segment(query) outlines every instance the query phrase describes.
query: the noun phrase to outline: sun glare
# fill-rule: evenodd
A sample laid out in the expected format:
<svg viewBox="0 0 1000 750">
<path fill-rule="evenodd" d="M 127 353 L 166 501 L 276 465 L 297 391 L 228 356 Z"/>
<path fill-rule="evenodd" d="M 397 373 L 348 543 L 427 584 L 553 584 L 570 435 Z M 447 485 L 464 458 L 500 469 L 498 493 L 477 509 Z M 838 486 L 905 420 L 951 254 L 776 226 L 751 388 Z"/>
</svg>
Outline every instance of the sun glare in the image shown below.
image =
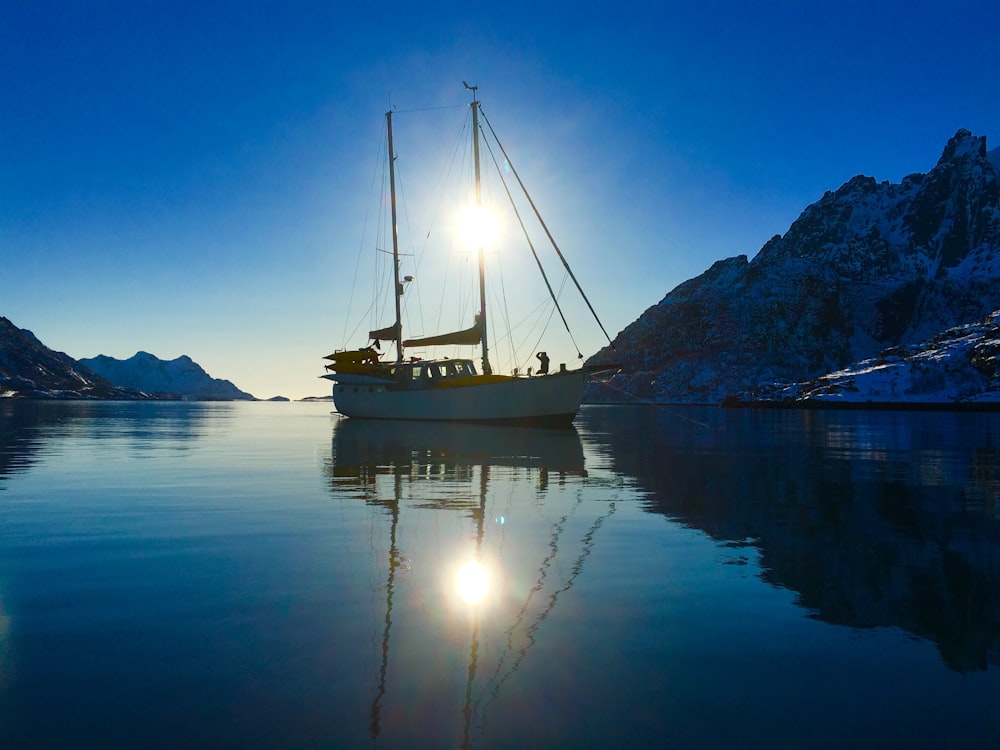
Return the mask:
<svg viewBox="0 0 1000 750">
<path fill-rule="evenodd" d="M 460 597 L 468 604 L 476 604 L 484 599 L 489 589 L 489 577 L 486 570 L 479 562 L 469 561 L 460 567 L 456 574 L 455 583 Z"/>
<path fill-rule="evenodd" d="M 476 206 L 470 206 L 463 211 L 459 217 L 457 229 L 460 240 L 471 249 L 488 248 L 496 241 L 499 231 L 499 222 L 495 213 L 486 207 Z"/>
</svg>

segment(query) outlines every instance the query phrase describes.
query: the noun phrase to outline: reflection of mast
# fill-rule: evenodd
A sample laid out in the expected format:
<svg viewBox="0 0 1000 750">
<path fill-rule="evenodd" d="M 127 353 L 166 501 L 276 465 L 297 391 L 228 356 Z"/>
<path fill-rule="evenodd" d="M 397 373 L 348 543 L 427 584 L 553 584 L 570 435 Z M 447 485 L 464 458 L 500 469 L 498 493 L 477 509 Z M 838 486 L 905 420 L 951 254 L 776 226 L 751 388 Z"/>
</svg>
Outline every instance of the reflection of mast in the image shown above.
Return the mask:
<svg viewBox="0 0 1000 750">
<path fill-rule="evenodd" d="M 472 688 L 477 670 L 480 622 L 478 604 L 473 604 L 473 628 L 464 705 L 463 709 L 464 723 L 464 731 L 462 749 L 466 750 L 471 747 Z M 475 513 L 477 530 L 476 537 L 476 549 L 475 558 L 477 563 L 482 564 L 482 545 L 484 534 L 485 508 L 487 489 L 489 478 L 489 465 L 484 463 L 481 467 L 480 476 L 480 500 L 478 509 Z"/>
<path fill-rule="evenodd" d="M 399 564 L 400 558 L 397 546 L 396 534 L 399 517 L 399 503 L 401 495 L 401 478 L 398 469 L 395 474 L 394 487 L 394 501 L 390 504 L 391 514 L 389 564 L 386 589 L 386 610 L 382 642 L 382 657 L 379 682 L 377 693 L 372 703 L 370 731 L 373 739 L 377 739 L 380 729 L 380 721 L 381 701 L 386 691 L 386 679 L 389 650 L 389 639 L 392 621 L 392 604 L 394 589 L 395 574 Z"/>
</svg>

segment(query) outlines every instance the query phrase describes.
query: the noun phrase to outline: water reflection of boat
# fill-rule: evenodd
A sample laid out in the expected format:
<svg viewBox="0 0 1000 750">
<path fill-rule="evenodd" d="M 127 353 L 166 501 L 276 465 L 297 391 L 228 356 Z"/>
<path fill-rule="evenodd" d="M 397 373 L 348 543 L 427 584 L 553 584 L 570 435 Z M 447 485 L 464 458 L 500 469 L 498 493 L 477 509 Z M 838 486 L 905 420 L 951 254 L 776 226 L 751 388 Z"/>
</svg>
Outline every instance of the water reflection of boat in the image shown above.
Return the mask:
<svg viewBox="0 0 1000 750">
<path fill-rule="evenodd" d="M 485 731 L 488 712 L 536 642 L 536 633 L 577 580 L 592 549 L 597 530 L 614 510 L 614 502 L 604 505 L 595 521 L 573 516 L 583 503 L 582 494 L 571 488 L 573 502 L 559 506 L 560 514 L 547 533 L 534 540 L 541 553 L 524 554 L 529 547 L 508 536 L 502 511 L 495 510 L 492 499 L 502 495 L 506 502 L 513 487 L 528 486 L 531 508 L 507 507 L 508 518 L 537 514 L 548 492 L 568 488 L 551 477 L 584 479 L 586 475 L 582 445 L 575 429 L 512 428 L 479 424 L 399 422 L 342 419 L 335 422 L 328 473 L 339 495 L 360 500 L 389 514 L 388 555 L 384 581 L 379 587 L 385 594 L 380 643 L 375 650 L 380 661 L 370 710 L 369 733 L 374 741 L 399 728 L 398 687 L 390 688 L 390 674 L 415 658 L 407 649 L 421 631 L 410 603 L 415 597 L 429 597 L 428 591 L 414 592 L 441 575 L 426 571 L 438 547 L 464 547 L 471 564 L 489 569 L 506 554 L 502 566 L 528 568 L 518 581 L 516 597 L 493 609 L 486 624 L 474 592 L 466 601 L 468 614 L 465 653 L 461 674 L 464 685 L 461 710 L 450 714 L 462 727 L 460 747 L 471 747 L 477 732 Z M 429 529 L 423 510 L 459 511 L 464 527 L 460 540 L 437 540 L 433 551 L 417 529 Z M 563 543 L 582 520 L 587 527 L 578 543 Z M 424 650 L 433 649 L 442 631 L 431 631 Z M 408 680 L 426 679 L 408 672 Z M 392 645 L 402 637 L 403 648 Z M 402 689 L 413 693 L 413 684 Z M 397 612 L 400 596 L 403 609 Z"/>
<path fill-rule="evenodd" d="M 394 467 L 435 465 L 452 469 L 475 466 L 503 466 L 528 468 L 579 475 L 584 472 L 584 456 L 579 436 L 572 426 L 561 428 L 537 428 L 470 423 L 426 422 L 383 420 L 378 421 L 341 419 L 335 423 L 333 435 L 333 472 L 336 477 L 359 477 L 370 472 L 391 473 Z"/>
</svg>

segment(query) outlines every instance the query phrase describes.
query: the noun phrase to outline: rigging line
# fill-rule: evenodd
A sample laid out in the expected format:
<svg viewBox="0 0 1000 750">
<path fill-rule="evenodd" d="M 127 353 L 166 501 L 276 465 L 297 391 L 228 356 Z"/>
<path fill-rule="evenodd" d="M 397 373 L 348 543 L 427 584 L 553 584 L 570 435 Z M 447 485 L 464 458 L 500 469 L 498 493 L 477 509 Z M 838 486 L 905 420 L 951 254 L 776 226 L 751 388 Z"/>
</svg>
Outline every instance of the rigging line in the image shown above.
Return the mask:
<svg viewBox="0 0 1000 750">
<path fill-rule="evenodd" d="M 536 216 L 542 228 L 545 232 L 553 248 L 556 252 L 602 331 L 614 351 L 614 345 L 592 305 L 572 271 L 567 261 L 558 246 L 525 187 L 490 122 L 483 112 L 480 104 L 480 113 L 487 124 L 503 155 Z"/>
<path fill-rule="evenodd" d="M 368 309 L 372 311 L 369 321 L 369 330 L 382 328 L 387 300 L 384 291 L 385 286 L 382 282 L 385 262 L 384 257 L 387 253 L 379 248 L 386 245 L 385 227 L 388 222 L 386 218 L 388 210 L 387 199 L 389 192 L 387 184 L 389 180 L 388 169 L 388 155 L 383 162 L 378 224 L 379 230 L 376 237 L 375 267 L 371 282 L 372 286 L 371 291 L 372 306 Z"/>
<path fill-rule="evenodd" d="M 440 110 L 449 109 L 459 109 L 468 107 L 467 103 L 458 105 L 446 105 L 431 107 L 408 109 L 404 110 L 394 109 L 394 113 L 415 113 Z"/>
<path fill-rule="evenodd" d="M 523 339 L 533 336 L 539 322 L 544 315 L 549 300 L 544 300 L 527 313 L 514 325 L 510 329 L 508 335 L 512 341 L 510 345 L 514 353 L 514 362 L 521 369 L 525 369 L 530 361 L 520 362 L 518 351 L 520 347 L 513 345 L 513 333 L 524 326 L 529 325 L 528 330 Z M 548 324 L 555 312 L 555 308 L 548 308 L 548 318 L 538 339 L 540 341 Z M 494 339 L 497 345 L 506 341 L 505 339 Z M 535 347 L 537 350 L 537 341 Z"/>
<path fill-rule="evenodd" d="M 436 181 L 432 193 L 437 198 L 434 207 L 424 210 L 424 215 L 430 217 L 427 221 L 427 230 L 424 236 L 422 247 L 418 250 L 414 247 L 414 274 L 419 275 L 421 265 L 427 251 L 430 238 L 436 229 L 436 217 L 441 217 L 441 205 L 444 200 L 445 187 L 448 183 L 456 162 L 456 155 L 460 150 L 460 144 L 464 142 L 464 136 L 467 126 L 467 118 L 463 118 L 456 136 L 451 147 L 449 158 L 445 162 L 436 177 Z M 424 316 L 422 300 L 422 288 L 419 284 L 415 286 L 417 297 L 417 303 L 421 330 L 428 331 Z M 435 331 L 440 329 L 441 314 L 444 298 L 442 295 L 437 317 L 437 321 L 432 324 Z M 423 232 L 424 222 L 422 218 L 419 223 L 421 232 Z M 448 283 L 445 277 L 444 284 Z"/>
<path fill-rule="evenodd" d="M 532 350 L 536 350 L 540 347 L 541 341 L 545 334 L 554 314 L 556 307 L 548 309 L 548 315 L 541 327 L 536 343 Z M 530 330 L 534 331 L 535 327 L 539 324 L 544 316 L 543 304 L 537 307 L 535 312 L 539 313 L 538 317 Z M 562 283 L 559 292 L 557 296 L 560 296 L 564 290 L 567 277 L 564 274 Z M 582 357 L 577 346 L 577 355 Z M 574 339 L 574 346 L 577 344 Z M 529 358 L 528 362 L 532 361 Z M 572 334 L 570 336 L 572 340 Z"/>
<path fill-rule="evenodd" d="M 371 313 L 374 306 L 374 300 L 348 335 L 346 332 L 346 321 L 345 324 L 345 336 L 344 340 L 345 342 L 356 335 L 364 322 L 364 317 Z"/>
<path fill-rule="evenodd" d="M 341 341 L 346 349 L 349 336 L 353 336 L 363 321 L 363 317 L 359 319 L 359 323 L 349 335 L 346 329 L 351 319 L 351 310 L 357 286 L 359 272 L 368 230 L 371 205 L 369 204 L 365 212 L 360 243 L 359 244 L 349 300 L 344 321 L 344 328 Z M 379 174 L 379 165 L 383 162 L 380 153 L 384 155 L 384 151 L 381 147 L 380 139 L 376 139 L 377 146 L 375 164 L 372 171 L 371 182 L 369 190 L 369 201 L 376 191 L 376 187 L 378 183 L 377 178 Z"/>
<path fill-rule="evenodd" d="M 548 304 L 548 300 L 543 300 L 533 308 L 522 316 L 518 322 L 513 326 L 513 330 L 515 331 L 531 322 L 535 318 L 539 316 L 547 309 Z M 529 328 L 529 333 L 534 329 L 535 324 L 532 324 Z M 550 314 L 554 313 L 554 308 L 548 308 L 550 310 Z"/>
<path fill-rule="evenodd" d="M 554 310 L 550 310 L 548 317 L 545 322 L 538 336 L 534 350 L 540 349 L 541 341 L 545 334 L 554 314 Z M 581 355 L 578 349 L 578 354 L 582 359 L 582 353 Z"/>
<path fill-rule="evenodd" d="M 534 335 L 534 332 L 545 315 L 546 309 L 548 313 L 548 318 L 542 327 L 543 329 L 537 340 L 535 348 L 537 349 L 537 344 L 541 339 L 551 319 L 555 312 L 555 307 L 548 308 L 548 300 L 544 300 L 527 313 L 512 327 L 510 335 L 513 338 L 513 333 L 524 326 L 529 325 L 528 330 L 523 338 L 526 339 Z M 526 362 L 516 361 L 518 367 L 523 368 L 527 366 Z M 521 347 L 511 347 L 515 349 L 515 361 L 519 356 L 516 351 Z M 500 340 L 496 341 L 499 345 Z"/>
<path fill-rule="evenodd" d="M 496 316 L 492 316 L 489 320 L 491 327 L 491 339 L 494 343 L 494 349 L 498 352 L 501 343 L 506 343 L 508 350 L 507 358 L 500 369 L 509 369 L 517 364 L 517 352 L 510 323 L 509 307 L 507 303 L 506 292 L 501 269 L 499 273 L 491 275 L 488 281 L 492 298 L 500 299 L 503 303 L 503 323 L 506 328 L 506 333 L 502 337 L 497 334 L 497 325 L 495 321 Z M 497 277 L 499 277 L 500 292 L 497 291 Z"/>
<path fill-rule="evenodd" d="M 434 213 L 439 216 L 442 212 L 441 205 L 445 199 L 445 186 L 453 179 L 452 175 L 463 170 L 459 167 L 456 171 L 456 166 L 458 162 L 458 155 L 463 153 L 462 145 L 468 141 L 467 131 L 471 116 L 462 118 L 459 129 L 454 138 L 447 163 L 436 190 L 437 196 L 437 204 L 434 209 Z M 442 323 L 444 303 L 447 296 L 442 292 L 437 312 L 437 317 L 433 324 L 434 331 L 439 331 L 443 329 Z M 442 289 L 447 289 L 451 267 L 451 264 L 446 262 L 444 279 L 442 283 Z M 464 319 L 464 312 L 460 303 L 459 312 Z M 452 241 L 451 248 L 455 247 Z M 449 256 L 453 255 L 449 251 Z"/>
<path fill-rule="evenodd" d="M 510 318 L 508 302 L 506 294 L 506 290 L 502 268 L 502 260 L 498 255 L 496 262 L 499 273 L 495 274 L 490 274 L 490 282 L 492 291 L 494 296 L 499 297 L 503 304 L 503 321 L 506 328 L 506 338 L 510 352 L 510 357 L 505 364 L 509 365 L 512 362 L 516 365 L 517 360 L 510 323 Z M 494 342 L 494 348 L 498 348 L 501 340 L 496 336 L 494 330 L 494 334 L 491 338 Z M 495 285 L 497 283 L 492 279 L 499 277 L 499 282 L 500 290 L 498 295 Z"/>
<path fill-rule="evenodd" d="M 534 350 L 539 349 L 542 338 L 545 334 L 555 312 L 555 308 L 548 310 L 548 317 L 546 318 L 541 331 L 538 336 Z M 564 274 L 560 288 L 557 296 L 561 296 L 565 288 L 567 278 Z M 539 305 L 536 309 L 539 313 L 543 312 L 541 309 L 543 305 Z M 583 358 L 579 351 L 579 347 L 576 347 L 578 356 Z M 536 324 L 541 321 L 541 314 Z M 570 334 L 571 339 L 574 337 Z M 574 347 L 576 343 L 574 339 Z M 535 328 L 532 325 L 532 330 Z M 528 362 L 532 361 L 529 358 Z"/>
<path fill-rule="evenodd" d="M 583 543 L 580 554 L 571 569 L 571 573 L 565 584 L 561 588 L 550 595 L 546 608 L 536 616 L 534 623 L 529 627 L 525 634 L 529 642 L 518 653 L 518 657 L 496 685 L 489 700 L 483 708 L 483 717 L 481 721 L 481 726 L 485 726 L 485 714 L 488 707 L 498 696 L 499 691 L 502 686 L 518 669 L 521 662 L 535 643 L 534 633 L 553 610 L 560 595 L 572 588 L 593 548 L 596 533 L 607 519 L 616 512 L 616 501 L 612 500 L 609 504 L 608 512 L 598 517 L 581 539 Z"/>
<path fill-rule="evenodd" d="M 495 685 L 492 695 L 483 708 L 483 715 L 481 727 L 485 725 L 485 709 L 496 699 L 501 685 L 509 677 L 512 672 L 508 671 L 498 683 L 497 679 L 509 653 L 514 651 L 514 633 L 525 620 L 534 597 L 544 588 L 549 569 L 558 553 L 559 549 L 559 541 L 568 520 L 582 503 L 582 496 L 578 496 L 577 501 L 568 513 L 564 515 L 553 525 L 548 544 L 550 552 L 542 561 L 539 567 L 537 579 L 511 626 L 505 632 L 507 641 L 493 674 L 486 683 Z M 483 699 L 482 696 L 475 702 L 474 711 L 479 713 L 479 706 Z M 526 633 L 529 641 L 534 642 L 533 630 Z"/>
<path fill-rule="evenodd" d="M 408 244 L 413 260 L 414 275 L 419 276 L 421 265 L 426 254 L 430 238 L 435 229 L 435 216 L 441 215 L 440 206 L 444 199 L 444 186 L 448 181 L 456 160 L 454 155 L 459 149 L 461 134 L 465 132 L 467 125 L 463 121 L 451 150 L 451 154 L 437 175 L 434 188 L 430 192 L 436 199 L 436 205 L 422 212 L 422 217 L 431 217 L 430 219 L 420 218 L 416 224 L 409 223 L 407 204 L 403 201 L 403 210 L 407 220 L 407 225 L 413 230 L 406 233 L 409 238 Z M 427 326 L 424 316 L 422 286 L 418 284 L 413 287 L 417 296 L 415 303 L 417 307 L 416 315 L 419 319 L 419 330 L 427 331 Z M 423 243 L 418 246 L 414 238 L 423 233 Z M 409 297 L 404 297 L 404 303 L 407 313 L 409 313 Z M 440 322 L 441 316 L 440 309 L 437 316 Z M 459 107 L 442 107 L 446 109 Z M 443 305 L 444 296 L 440 299 Z"/>
<path fill-rule="evenodd" d="M 550 296 L 555 306 L 559 313 L 565 328 L 570 337 L 577 352 L 581 356 L 578 346 L 569 327 L 567 320 L 555 295 L 551 285 L 526 228 L 525 224 L 523 220 L 500 167 L 491 146 L 490 141 L 485 138 L 485 131 L 483 141 L 487 147 L 490 157 L 493 162 L 512 208 L 538 267 Z M 497 139 L 497 143 L 502 151 L 502 146 Z M 493 135 L 495 140 L 496 136 L 494 131 Z M 518 173 L 514 172 L 516 178 Z M 492 125 L 490 129 L 492 133 Z"/>
<path fill-rule="evenodd" d="M 629 392 L 619 386 L 613 385 L 610 379 L 604 382 L 605 386 L 620 393 L 624 396 L 629 397 L 629 403 L 640 405 L 652 406 L 657 408 L 682 420 L 707 429 L 711 427 L 709 424 L 690 418 L 671 409 L 665 404 L 648 399 L 632 399 Z"/>
</svg>

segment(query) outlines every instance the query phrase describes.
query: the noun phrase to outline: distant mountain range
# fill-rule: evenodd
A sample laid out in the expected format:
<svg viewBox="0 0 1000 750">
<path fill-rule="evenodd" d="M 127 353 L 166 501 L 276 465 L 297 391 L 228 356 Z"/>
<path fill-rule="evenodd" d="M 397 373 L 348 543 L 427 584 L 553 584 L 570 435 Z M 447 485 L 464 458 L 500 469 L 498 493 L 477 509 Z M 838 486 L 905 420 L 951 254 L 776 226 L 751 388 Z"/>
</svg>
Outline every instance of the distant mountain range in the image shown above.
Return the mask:
<svg viewBox="0 0 1000 750">
<path fill-rule="evenodd" d="M 229 381 L 212 378 L 186 355 L 171 361 L 163 361 L 148 353 L 140 352 L 128 360 L 118 360 L 104 355 L 78 361 L 61 352 L 53 351 L 40 342 L 31 331 L 18 328 L 8 318 L 0 317 L 0 398 L 128 399 L 255 400 L 254 396 L 240 390 Z"/>
<path fill-rule="evenodd" d="M 129 359 L 121 360 L 104 355 L 78 360 L 84 365 L 109 381 L 124 387 L 149 392 L 174 393 L 193 400 L 256 400 L 254 396 L 239 389 L 229 380 L 213 378 L 201 367 L 185 355 L 169 361 L 162 360 L 149 353 L 140 351 Z"/>
<path fill-rule="evenodd" d="M 678 286 L 626 328 L 588 363 L 621 362 L 622 372 L 589 386 L 588 401 L 637 401 L 720 403 L 724 401 L 849 399 L 871 402 L 1000 403 L 1000 384 L 996 364 L 998 338 L 995 314 L 1000 308 L 1000 149 L 987 153 L 986 139 L 959 129 L 930 173 L 908 175 L 898 185 L 859 175 L 804 210 L 785 235 L 772 238 L 750 262 L 745 255 L 719 261 L 701 275 Z M 894 386 L 874 385 L 872 359 L 894 364 Z M 975 347 L 952 345 L 965 337 L 960 327 L 974 324 L 981 337 Z M 933 355 L 947 347 L 948 357 Z M 902 378 L 903 362 L 911 374 Z"/>
</svg>

